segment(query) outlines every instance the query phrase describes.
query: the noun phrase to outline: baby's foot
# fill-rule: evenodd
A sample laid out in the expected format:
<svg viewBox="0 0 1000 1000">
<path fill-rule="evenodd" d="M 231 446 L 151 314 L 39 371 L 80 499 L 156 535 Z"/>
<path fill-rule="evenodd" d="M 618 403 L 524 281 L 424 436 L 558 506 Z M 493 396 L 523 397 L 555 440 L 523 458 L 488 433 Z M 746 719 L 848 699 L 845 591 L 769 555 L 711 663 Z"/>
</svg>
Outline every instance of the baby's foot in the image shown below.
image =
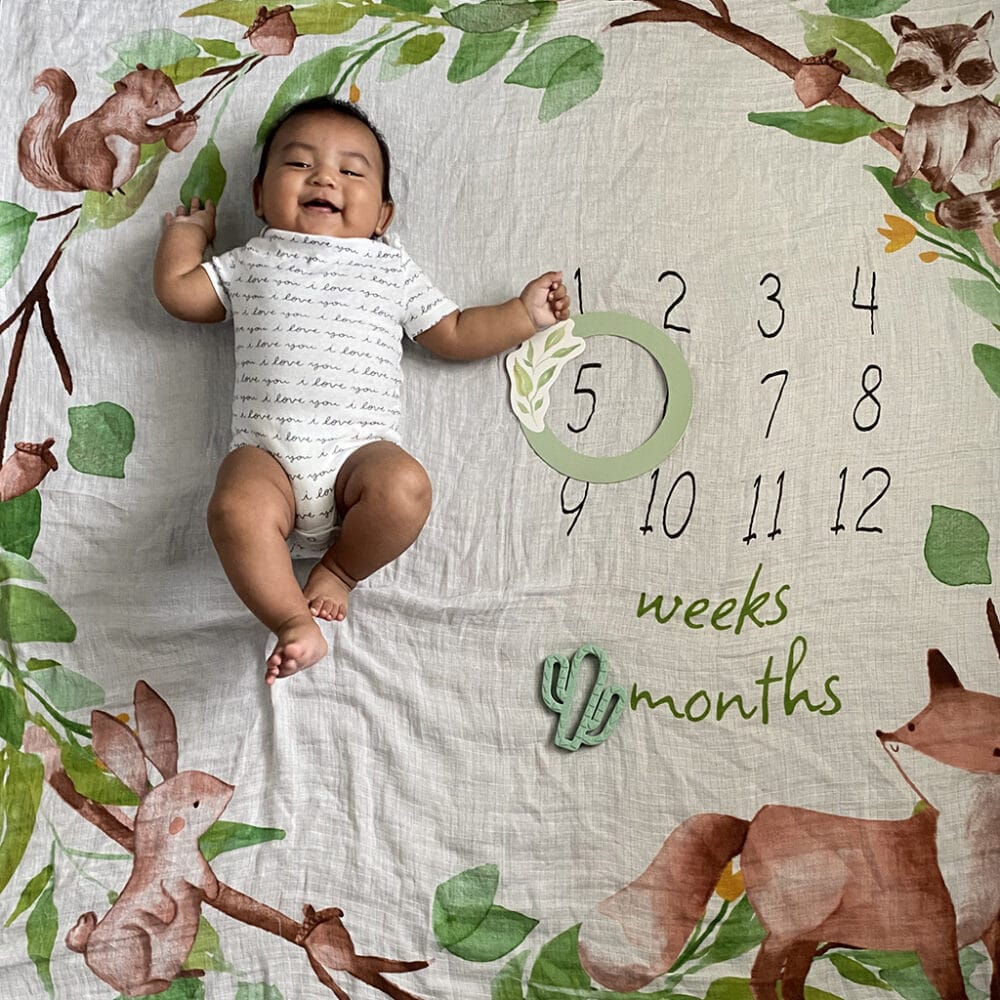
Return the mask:
<svg viewBox="0 0 1000 1000">
<path fill-rule="evenodd" d="M 348 596 L 352 586 L 342 577 L 320 562 L 312 570 L 303 589 L 310 611 L 314 616 L 327 621 L 341 621 L 345 618 L 348 606 Z"/>
<path fill-rule="evenodd" d="M 276 630 L 277 642 L 267 661 L 267 667 L 265 679 L 268 685 L 273 684 L 277 678 L 288 676 L 313 665 L 325 655 L 328 649 L 327 644 L 317 624 L 309 617 L 304 616 L 291 618 Z"/>
</svg>

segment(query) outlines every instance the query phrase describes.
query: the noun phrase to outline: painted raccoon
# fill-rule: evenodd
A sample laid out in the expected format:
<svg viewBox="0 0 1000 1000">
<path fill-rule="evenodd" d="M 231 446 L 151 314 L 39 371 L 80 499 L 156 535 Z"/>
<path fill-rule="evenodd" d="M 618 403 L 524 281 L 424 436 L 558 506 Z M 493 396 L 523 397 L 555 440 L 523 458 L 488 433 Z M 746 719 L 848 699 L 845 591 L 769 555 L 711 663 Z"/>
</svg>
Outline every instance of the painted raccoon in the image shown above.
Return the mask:
<svg viewBox="0 0 1000 1000">
<path fill-rule="evenodd" d="M 893 181 L 899 186 L 921 171 L 937 193 L 953 183 L 959 190 L 977 192 L 941 202 L 937 209 L 938 221 L 953 229 L 975 229 L 1000 219 L 1000 193 L 989 190 L 1000 175 L 997 146 L 1000 141 L 1000 109 L 983 94 L 999 75 L 987 39 L 993 24 L 993 13 L 987 12 L 972 26 L 953 24 L 921 29 L 904 16 L 894 16 L 890 23 L 900 39 L 894 63 L 887 77 L 888 86 L 915 104 L 906 127 L 900 166 Z"/>
</svg>

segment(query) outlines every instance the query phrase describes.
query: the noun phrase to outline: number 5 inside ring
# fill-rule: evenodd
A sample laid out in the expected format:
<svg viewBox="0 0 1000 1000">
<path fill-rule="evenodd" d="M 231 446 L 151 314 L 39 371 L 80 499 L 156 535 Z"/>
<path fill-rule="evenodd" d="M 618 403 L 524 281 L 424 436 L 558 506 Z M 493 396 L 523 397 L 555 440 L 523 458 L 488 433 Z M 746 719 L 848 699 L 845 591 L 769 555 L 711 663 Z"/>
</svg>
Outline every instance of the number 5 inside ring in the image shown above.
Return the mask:
<svg viewBox="0 0 1000 1000">
<path fill-rule="evenodd" d="M 605 484 L 624 481 L 643 475 L 661 464 L 683 437 L 692 411 L 692 381 L 690 371 L 681 352 L 665 332 L 638 318 L 614 312 L 598 312 L 574 317 L 573 333 L 583 339 L 604 335 L 623 338 L 642 347 L 652 356 L 662 371 L 666 384 L 667 403 L 661 423 L 646 441 L 631 451 L 615 456 L 589 456 L 573 450 L 558 439 L 547 424 L 542 431 L 532 431 L 522 425 L 524 435 L 537 455 L 556 471 L 576 480 Z"/>
</svg>

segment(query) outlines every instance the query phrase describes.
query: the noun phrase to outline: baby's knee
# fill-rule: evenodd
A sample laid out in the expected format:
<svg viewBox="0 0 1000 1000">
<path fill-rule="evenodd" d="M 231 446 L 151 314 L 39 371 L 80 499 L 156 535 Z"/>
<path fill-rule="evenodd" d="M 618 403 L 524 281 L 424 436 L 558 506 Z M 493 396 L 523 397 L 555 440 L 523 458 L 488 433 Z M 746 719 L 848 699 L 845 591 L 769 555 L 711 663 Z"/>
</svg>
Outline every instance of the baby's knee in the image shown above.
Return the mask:
<svg viewBox="0 0 1000 1000">
<path fill-rule="evenodd" d="M 425 520 L 431 510 L 432 496 L 432 487 L 428 474 L 421 464 L 414 459 L 401 465 L 388 482 L 388 501 L 399 513 Z"/>
</svg>

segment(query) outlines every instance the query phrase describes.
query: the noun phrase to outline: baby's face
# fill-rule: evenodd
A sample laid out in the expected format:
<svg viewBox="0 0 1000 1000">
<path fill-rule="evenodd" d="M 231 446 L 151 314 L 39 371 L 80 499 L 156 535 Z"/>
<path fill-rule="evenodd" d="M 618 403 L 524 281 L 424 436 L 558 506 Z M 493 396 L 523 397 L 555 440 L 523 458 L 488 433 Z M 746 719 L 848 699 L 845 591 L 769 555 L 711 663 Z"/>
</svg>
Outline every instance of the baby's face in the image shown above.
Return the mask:
<svg viewBox="0 0 1000 1000">
<path fill-rule="evenodd" d="M 269 226 L 284 230 L 321 236 L 371 238 L 382 234 L 391 219 L 393 206 L 382 199 L 383 164 L 378 144 L 373 134 L 361 121 L 329 111 L 316 111 L 296 115 L 280 127 L 271 145 L 262 182 L 254 180 L 253 191 L 255 211 Z"/>
</svg>

